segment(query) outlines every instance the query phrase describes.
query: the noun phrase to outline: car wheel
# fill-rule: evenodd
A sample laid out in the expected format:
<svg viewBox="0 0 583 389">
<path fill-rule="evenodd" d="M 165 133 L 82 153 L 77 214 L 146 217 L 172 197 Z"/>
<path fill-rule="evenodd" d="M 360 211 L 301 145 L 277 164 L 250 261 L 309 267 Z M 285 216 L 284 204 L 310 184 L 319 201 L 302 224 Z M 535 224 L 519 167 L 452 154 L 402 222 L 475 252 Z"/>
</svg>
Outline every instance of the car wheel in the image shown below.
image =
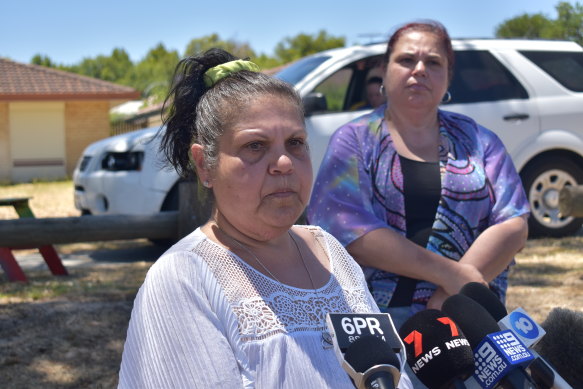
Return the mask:
<svg viewBox="0 0 583 389">
<path fill-rule="evenodd" d="M 529 219 L 529 235 L 533 237 L 542 236 L 560 237 L 573 234 L 579 230 L 583 223 L 583 218 L 577 218 L 561 215 L 559 209 L 559 192 L 565 186 L 570 185 L 574 186 L 583 184 L 583 170 L 570 160 L 565 158 L 550 156 L 543 160 L 536 161 L 533 165 L 527 167 L 522 174 L 522 180 L 531 209 L 531 215 Z"/>
</svg>

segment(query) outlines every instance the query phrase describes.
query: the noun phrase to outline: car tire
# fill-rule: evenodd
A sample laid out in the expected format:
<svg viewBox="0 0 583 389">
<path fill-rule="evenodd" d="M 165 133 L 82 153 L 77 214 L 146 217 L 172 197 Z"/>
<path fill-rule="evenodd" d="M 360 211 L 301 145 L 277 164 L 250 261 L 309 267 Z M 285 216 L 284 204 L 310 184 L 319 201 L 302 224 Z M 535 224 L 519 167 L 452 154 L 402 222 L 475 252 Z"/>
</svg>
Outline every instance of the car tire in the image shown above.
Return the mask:
<svg viewBox="0 0 583 389">
<path fill-rule="evenodd" d="M 524 187 L 531 209 L 531 215 L 529 219 L 529 236 L 534 237 L 548 236 L 553 237 L 561 237 L 573 234 L 580 230 L 583 223 L 583 218 L 567 217 L 560 214 L 559 207 L 559 192 L 566 185 L 583 185 L 583 170 L 576 164 L 567 158 L 554 156 L 548 156 L 543 159 L 539 159 L 525 169 L 521 175 Z"/>
</svg>

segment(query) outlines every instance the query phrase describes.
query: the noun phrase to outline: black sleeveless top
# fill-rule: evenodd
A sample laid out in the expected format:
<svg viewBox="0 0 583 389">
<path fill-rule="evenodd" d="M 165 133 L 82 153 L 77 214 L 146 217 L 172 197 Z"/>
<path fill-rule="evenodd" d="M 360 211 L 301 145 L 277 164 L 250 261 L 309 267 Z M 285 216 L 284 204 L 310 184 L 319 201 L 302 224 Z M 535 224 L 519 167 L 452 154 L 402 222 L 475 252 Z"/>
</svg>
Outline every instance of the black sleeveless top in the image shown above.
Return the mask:
<svg viewBox="0 0 583 389">
<path fill-rule="evenodd" d="M 416 161 L 399 156 L 402 170 L 404 191 L 407 239 L 425 248 L 429 239 L 440 199 L 441 185 L 440 169 L 439 162 L 426 162 Z M 388 307 L 399 307 L 411 305 L 414 291 L 418 280 L 406 277 L 400 277 Z"/>
</svg>

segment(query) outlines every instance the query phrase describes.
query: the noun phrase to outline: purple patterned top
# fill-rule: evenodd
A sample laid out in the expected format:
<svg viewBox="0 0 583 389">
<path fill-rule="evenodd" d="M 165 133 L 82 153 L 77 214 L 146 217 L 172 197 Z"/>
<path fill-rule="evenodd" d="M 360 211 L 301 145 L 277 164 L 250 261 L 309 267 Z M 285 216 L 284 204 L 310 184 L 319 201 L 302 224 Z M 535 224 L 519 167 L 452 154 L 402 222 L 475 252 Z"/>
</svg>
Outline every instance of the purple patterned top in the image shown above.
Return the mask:
<svg viewBox="0 0 583 389">
<path fill-rule="evenodd" d="M 399 159 L 384 119 L 385 104 L 367 115 L 362 116 L 339 128 L 332 137 L 318 175 L 307 212 L 309 223 L 320 226 L 333 235 L 345 246 L 372 230 L 387 227 L 406 235 L 406 223 L 403 181 Z M 491 131 L 479 125 L 467 116 L 439 110 L 441 143 L 440 150 L 441 196 L 427 249 L 454 260 L 459 260 L 480 234 L 488 227 L 529 212 L 528 202 L 516 170 L 500 139 Z M 365 274 L 373 295 L 381 311 L 386 311 L 398 280 L 398 275 L 371 268 L 364 268 Z M 417 283 L 413 299 L 412 312 L 423 309 L 436 287 L 433 283 L 422 281 Z M 507 269 L 490 283 L 492 288 L 504 303 L 507 286 Z"/>
</svg>

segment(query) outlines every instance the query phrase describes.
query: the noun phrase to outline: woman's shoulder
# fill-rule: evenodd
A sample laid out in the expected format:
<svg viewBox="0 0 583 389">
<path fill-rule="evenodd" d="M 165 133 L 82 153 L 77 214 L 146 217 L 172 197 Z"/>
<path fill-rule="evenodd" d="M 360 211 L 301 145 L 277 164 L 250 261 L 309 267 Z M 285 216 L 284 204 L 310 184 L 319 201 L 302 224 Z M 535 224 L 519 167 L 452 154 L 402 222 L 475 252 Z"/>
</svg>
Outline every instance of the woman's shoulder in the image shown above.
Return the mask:
<svg viewBox="0 0 583 389">
<path fill-rule="evenodd" d="M 296 225 L 295 228 L 301 228 L 310 233 L 320 244 L 327 251 L 327 255 L 331 257 L 331 259 L 336 261 L 344 258 L 349 255 L 343 245 L 331 234 L 319 226 L 315 225 Z"/>
<path fill-rule="evenodd" d="M 199 228 L 176 243 L 160 256 L 150 268 L 146 280 L 149 278 L 155 278 L 159 280 L 172 279 L 178 278 L 188 273 L 200 273 L 195 270 L 203 264 L 199 252 L 199 246 L 205 243 L 208 239 L 204 233 Z"/>
<path fill-rule="evenodd" d="M 318 239 L 331 240 L 329 239 L 335 240 L 335 238 L 334 237 L 319 226 L 315 225 L 309 225 L 297 224 L 299 225 L 294 225 L 293 228 L 298 228 L 303 230 L 311 234 L 314 238 Z"/>
<path fill-rule="evenodd" d="M 445 124 L 445 125 L 449 131 L 461 130 L 467 135 L 473 134 L 483 142 L 486 139 L 490 139 L 496 142 L 499 138 L 493 131 L 485 127 L 467 115 L 455 112 L 442 110 L 440 108 L 439 113 L 440 121 Z"/>
<path fill-rule="evenodd" d="M 337 129 L 334 135 L 337 137 L 350 134 L 361 137 L 376 134 L 377 130 L 379 129 L 384 117 L 385 106 L 383 105 L 370 112 L 357 117 L 346 123 Z"/>
</svg>

